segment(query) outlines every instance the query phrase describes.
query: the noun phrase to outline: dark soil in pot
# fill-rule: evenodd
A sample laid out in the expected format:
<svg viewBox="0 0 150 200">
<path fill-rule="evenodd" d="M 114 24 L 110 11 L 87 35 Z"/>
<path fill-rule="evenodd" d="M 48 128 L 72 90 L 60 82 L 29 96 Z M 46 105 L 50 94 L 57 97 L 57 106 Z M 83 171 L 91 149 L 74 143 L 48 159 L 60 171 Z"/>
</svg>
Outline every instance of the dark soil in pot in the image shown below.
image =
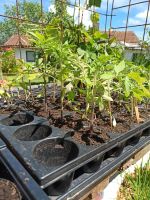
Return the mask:
<svg viewBox="0 0 150 200">
<path fill-rule="evenodd" d="M 62 138 L 57 138 L 53 139 L 49 139 L 41 142 L 35 146 L 33 153 L 34 158 L 39 162 L 46 166 L 47 167 L 59 167 L 70 161 L 74 159 L 78 156 L 78 147 L 72 142 L 68 140 L 66 140 Z M 70 186 L 73 179 L 74 173 L 75 172 L 71 173 L 70 173 L 60 179 L 45 189 L 46 193 L 51 196 L 58 196 L 66 192 Z"/>
<path fill-rule="evenodd" d="M 78 148 L 73 142 L 66 140 L 62 138 L 54 138 L 56 139 L 51 139 L 45 140 L 41 142 L 36 145 L 33 151 L 33 155 L 36 160 L 41 163 L 47 166 L 48 167 L 55 167 L 60 166 L 74 159 L 78 156 Z"/>
<path fill-rule="evenodd" d="M 110 139 L 107 133 L 122 134 L 133 128 L 138 125 L 136 119 L 136 117 L 131 117 L 130 113 L 128 113 L 124 106 L 121 107 L 120 105 L 116 103 L 112 104 L 112 111 L 113 115 L 116 119 L 117 125 L 111 129 L 110 125 L 109 116 L 107 110 L 105 110 L 101 112 L 100 113 L 96 107 L 96 118 L 94 122 L 94 129 L 92 133 L 92 135 L 89 131 L 89 122 L 81 117 L 81 113 L 83 113 L 83 110 L 85 106 L 84 99 L 85 98 L 78 99 L 80 103 L 80 107 L 79 108 L 81 112 L 80 114 L 72 109 L 75 104 L 77 103 L 73 103 L 72 106 L 67 104 L 67 100 L 64 101 L 64 117 L 62 121 L 60 118 L 60 102 L 58 98 L 55 103 L 52 103 L 52 101 L 51 97 L 48 97 L 48 112 L 45 112 L 44 107 L 44 102 L 35 98 L 35 102 L 28 102 L 24 105 L 24 109 L 28 110 L 32 110 L 36 115 L 45 117 L 49 119 L 50 126 L 51 125 L 53 125 L 60 128 L 65 132 L 67 132 L 71 129 L 75 130 L 74 131 L 74 135 L 72 136 L 73 140 L 77 141 L 79 143 L 87 145 L 99 145 L 106 142 Z M 145 109 L 139 109 L 140 113 L 141 123 L 149 119 L 150 115 L 149 112 L 144 110 Z M 4 112 L 8 112 L 8 110 L 3 108 L 0 112 L 2 113 Z M 21 108 L 23 107 L 19 108 L 17 109 L 23 109 Z"/>
<path fill-rule="evenodd" d="M 22 199 L 20 200 L 25 200 L 27 199 L 23 196 L 22 195 L 19 190 L 15 183 L 14 184 L 14 180 L 13 178 L 7 169 L 2 162 L 0 162 L 0 200 L 17 200 Z M 3 196 L 1 196 L 2 192 L 4 194 L 5 192 L 5 190 L 7 194 L 6 194 L 3 199 Z M 13 195 L 9 198 L 9 195 L 11 195 L 12 193 Z M 4 187 L 7 185 L 8 185 L 8 187 Z M 2 182 L 1 181 L 2 179 Z M 1 184 L 2 183 L 2 186 Z M 9 193 L 10 191 L 10 194 Z"/>
<path fill-rule="evenodd" d="M 12 114 L 9 116 L 5 118 L 0 121 L 0 124 L 8 126 L 17 126 L 29 123 L 33 121 L 34 117 L 31 115 L 27 113 L 18 113 L 16 114 Z"/>
<path fill-rule="evenodd" d="M 47 137 L 52 134 L 52 130 L 49 126 L 43 125 L 34 124 L 30 125 L 26 125 L 21 127 L 22 128 L 17 129 L 17 131 L 12 135 L 17 139 L 23 141 L 32 141 L 41 140 Z"/>
<path fill-rule="evenodd" d="M 20 200 L 22 199 L 19 191 L 14 183 L 6 179 L 0 179 L 0 200 Z"/>
</svg>

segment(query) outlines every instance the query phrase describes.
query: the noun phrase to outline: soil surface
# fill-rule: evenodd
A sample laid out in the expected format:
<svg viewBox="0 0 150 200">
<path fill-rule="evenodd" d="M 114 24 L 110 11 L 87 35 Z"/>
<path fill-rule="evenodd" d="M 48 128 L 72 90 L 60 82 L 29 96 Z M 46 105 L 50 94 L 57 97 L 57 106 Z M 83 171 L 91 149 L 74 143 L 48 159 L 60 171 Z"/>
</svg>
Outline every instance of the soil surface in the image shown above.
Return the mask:
<svg viewBox="0 0 150 200">
<path fill-rule="evenodd" d="M 98 145 L 109 141 L 109 133 L 122 134 L 126 132 L 134 127 L 138 125 L 135 115 L 135 113 L 133 118 L 127 110 L 125 104 L 121 104 L 114 101 L 112 104 L 112 111 L 113 117 L 116 121 L 116 127 L 111 128 L 110 124 L 110 120 L 109 116 L 108 109 L 106 109 L 101 112 L 96 107 L 95 112 L 96 113 L 94 123 L 94 127 L 92 132 L 89 131 L 89 121 L 90 117 L 90 113 L 87 118 L 83 117 L 85 106 L 85 101 L 84 97 L 76 99 L 72 104 L 69 104 L 67 100 L 64 101 L 63 121 L 60 116 L 61 111 L 60 106 L 60 98 L 56 99 L 55 103 L 53 103 L 52 97 L 48 94 L 47 107 L 47 112 L 45 111 L 44 102 L 43 98 L 37 98 L 35 93 L 34 98 L 27 101 L 24 100 L 24 96 L 22 95 L 18 98 L 16 97 L 13 104 L 9 106 L 5 106 L 0 110 L 0 114 L 16 112 L 22 110 L 28 110 L 32 111 L 35 115 L 45 117 L 49 120 L 50 125 L 53 125 L 60 128 L 65 132 L 70 132 L 73 139 L 79 143 L 87 145 Z M 147 121 L 150 117 L 150 112 L 141 105 L 139 109 L 140 115 L 140 123 Z"/>
<path fill-rule="evenodd" d="M 6 168 L 2 163 L 1 161 L 0 164 L 0 200 L 17 200 L 22 199 L 20 200 L 24 200 L 26 199 L 22 196 L 21 195 L 17 188 L 17 187 L 14 182 L 14 180 L 7 169 Z"/>
<path fill-rule="evenodd" d="M 20 200 L 21 198 L 20 194 L 15 185 L 11 181 L 4 179 L 0 179 L 0 200 Z"/>
</svg>

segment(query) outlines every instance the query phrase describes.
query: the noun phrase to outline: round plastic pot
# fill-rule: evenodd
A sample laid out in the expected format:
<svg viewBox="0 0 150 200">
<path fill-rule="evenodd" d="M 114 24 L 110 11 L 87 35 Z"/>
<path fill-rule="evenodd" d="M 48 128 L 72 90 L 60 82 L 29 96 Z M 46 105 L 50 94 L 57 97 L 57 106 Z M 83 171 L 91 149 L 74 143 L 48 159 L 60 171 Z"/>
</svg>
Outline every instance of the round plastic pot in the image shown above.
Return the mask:
<svg viewBox="0 0 150 200">
<path fill-rule="evenodd" d="M 78 156 L 78 152 L 79 152 L 78 148 L 74 142 L 67 140 L 63 138 L 55 138 L 51 139 L 48 139 L 41 142 L 35 146 L 33 153 L 34 158 L 43 165 L 47 168 L 50 167 L 57 168 L 62 166 L 66 163 L 74 159 Z M 58 196 L 66 192 L 70 186 L 74 175 L 74 171 L 73 173 L 67 175 L 57 181 L 45 189 L 48 195 L 51 196 Z"/>
<path fill-rule="evenodd" d="M 30 125 L 32 124 L 23 126 L 16 131 L 13 135 L 13 137 L 15 137 L 17 139 L 21 141 L 32 141 L 41 140 L 51 135 L 52 131 L 52 130 L 49 126 L 45 125 L 35 124 Z"/>
<path fill-rule="evenodd" d="M 125 145 L 125 143 L 121 143 L 123 144 L 120 144 L 106 153 L 105 158 L 113 157 L 117 157 L 118 156 L 122 153 Z"/>
<path fill-rule="evenodd" d="M 138 143 L 140 138 L 143 133 L 142 131 L 140 132 L 136 135 L 137 136 L 131 137 L 128 141 L 127 139 L 126 145 L 134 145 Z"/>
<path fill-rule="evenodd" d="M 68 191 L 69 188 L 73 179 L 74 173 L 70 173 L 72 174 L 69 174 L 65 176 L 51 185 L 46 188 L 45 191 L 49 196 L 59 196 L 63 194 Z"/>
<path fill-rule="evenodd" d="M 92 161 L 88 163 L 84 166 L 82 167 L 84 172 L 87 173 L 93 173 L 97 171 L 98 169 L 99 171 L 99 169 L 104 157 L 104 155 L 100 155 L 102 156 L 98 156 L 97 158 Z"/>
<path fill-rule="evenodd" d="M 25 124 L 27 124 L 33 121 L 34 119 L 34 117 L 28 113 L 16 113 L 18 114 L 11 115 L 5 118 L 0 121 L 0 124 L 8 126 L 19 126 Z"/>
</svg>

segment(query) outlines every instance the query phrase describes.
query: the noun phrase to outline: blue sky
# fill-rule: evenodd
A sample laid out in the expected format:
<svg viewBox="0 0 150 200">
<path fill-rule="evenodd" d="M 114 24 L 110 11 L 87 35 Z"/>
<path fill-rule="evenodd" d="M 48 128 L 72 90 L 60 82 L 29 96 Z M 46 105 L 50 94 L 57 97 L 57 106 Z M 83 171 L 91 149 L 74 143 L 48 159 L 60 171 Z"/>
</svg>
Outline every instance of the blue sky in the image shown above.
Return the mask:
<svg viewBox="0 0 150 200">
<path fill-rule="evenodd" d="M 129 15 L 128 24 L 129 25 L 135 25 L 144 24 L 146 19 L 148 4 L 149 3 L 144 3 L 132 6 L 131 6 Z M 114 10 L 113 14 L 114 14 L 112 21 L 112 27 L 121 27 L 126 25 L 128 7 L 124 7 L 124 8 Z M 135 32 L 141 40 L 143 34 L 144 28 L 145 27 L 137 27 L 135 28 L 128 28 L 128 30 L 131 30 Z M 129 0 L 115 0 L 114 3 L 114 7 L 117 7 L 129 4 Z M 101 12 L 106 10 L 106 4 L 107 0 L 103 0 L 101 7 L 99 10 Z M 102 29 L 104 28 L 104 24 L 105 18 L 103 17 L 101 17 L 101 21 L 100 21 Z M 131 3 L 143 2 L 141 0 L 131 0 Z M 147 23 L 150 23 L 150 13 L 149 11 L 148 19 Z M 110 3 L 109 10 L 111 10 L 112 0 L 109 0 Z M 110 27 L 110 24 L 108 19 L 108 27 Z M 120 29 L 120 31 L 124 31 L 124 29 Z M 147 27 L 148 29 L 148 26 Z"/>
<path fill-rule="evenodd" d="M 131 6 L 128 25 L 136 25 L 145 23 L 147 12 L 148 3 L 141 3 L 143 4 L 132 6 Z M 116 27 L 125 26 L 127 17 L 128 8 L 124 8 L 120 9 L 114 10 L 113 14 L 115 15 L 112 19 L 112 27 Z M 83 13 L 83 22 L 87 27 L 90 26 L 91 26 L 90 14 L 91 12 L 83 10 L 84 11 L 80 10 L 81 13 Z M 17 0 L 0 0 L 0 13 L 3 14 L 4 12 L 4 6 L 5 4 L 10 6 L 11 5 L 15 5 L 15 1 Z M 127 30 L 131 30 L 135 32 L 140 39 L 142 38 L 144 28 L 142 27 L 137 27 L 135 28 L 130 28 Z M 97 11 L 101 13 L 105 13 L 106 12 L 107 0 L 103 0 L 100 8 L 96 8 Z M 116 7 L 128 4 L 129 2 L 129 0 L 115 0 L 114 3 L 114 7 Z M 105 26 L 105 16 L 101 15 L 100 16 L 100 30 L 104 30 Z M 50 6 L 50 0 L 43 0 L 44 8 L 46 10 L 48 10 Z M 68 13 L 72 15 L 73 11 L 73 7 L 68 7 Z M 111 11 L 112 0 L 109 0 L 109 14 Z M 76 22 L 78 18 L 78 14 L 79 10 L 77 9 L 76 9 L 75 14 Z M 110 17 L 108 17 L 107 28 L 107 30 L 110 26 Z M 141 2 L 141 0 L 131 0 L 131 3 Z M 81 3 L 84 7 L 85 0 L 81 0 Z M 150 13 L 149 11 L 148 23 L 150 23 Z M 35 1 L 40 3 L 40 0 L 33 0 L 31 1 Z M 72 4 L 73 2 L 74 4 L 75 0 L 70 0 Z M 54 9 L 51 3 L 51 7 L 52 11 Z M 120 31 L 124 31 L 124 29 L 120 29 Z M 80 0 L 77 0 L 77 4 L 78 2 Z M 19 1 L 23 1 L 25 0 L 21 0 Z"/>
</svg>

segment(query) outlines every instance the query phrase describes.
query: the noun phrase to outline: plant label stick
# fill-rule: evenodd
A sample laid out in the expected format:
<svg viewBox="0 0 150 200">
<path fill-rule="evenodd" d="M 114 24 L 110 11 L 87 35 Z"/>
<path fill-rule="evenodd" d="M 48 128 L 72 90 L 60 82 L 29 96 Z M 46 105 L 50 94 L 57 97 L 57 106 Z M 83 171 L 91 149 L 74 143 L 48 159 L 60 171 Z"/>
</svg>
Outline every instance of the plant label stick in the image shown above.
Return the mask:
<svg viewBox="0 0 150 200">
<path fill-rule="evenodd" d="M 137 122 L 138 124 L 140 121 L 139 113 L 138 106 L 135 106 L 135 111 Z"/>
</svg>

